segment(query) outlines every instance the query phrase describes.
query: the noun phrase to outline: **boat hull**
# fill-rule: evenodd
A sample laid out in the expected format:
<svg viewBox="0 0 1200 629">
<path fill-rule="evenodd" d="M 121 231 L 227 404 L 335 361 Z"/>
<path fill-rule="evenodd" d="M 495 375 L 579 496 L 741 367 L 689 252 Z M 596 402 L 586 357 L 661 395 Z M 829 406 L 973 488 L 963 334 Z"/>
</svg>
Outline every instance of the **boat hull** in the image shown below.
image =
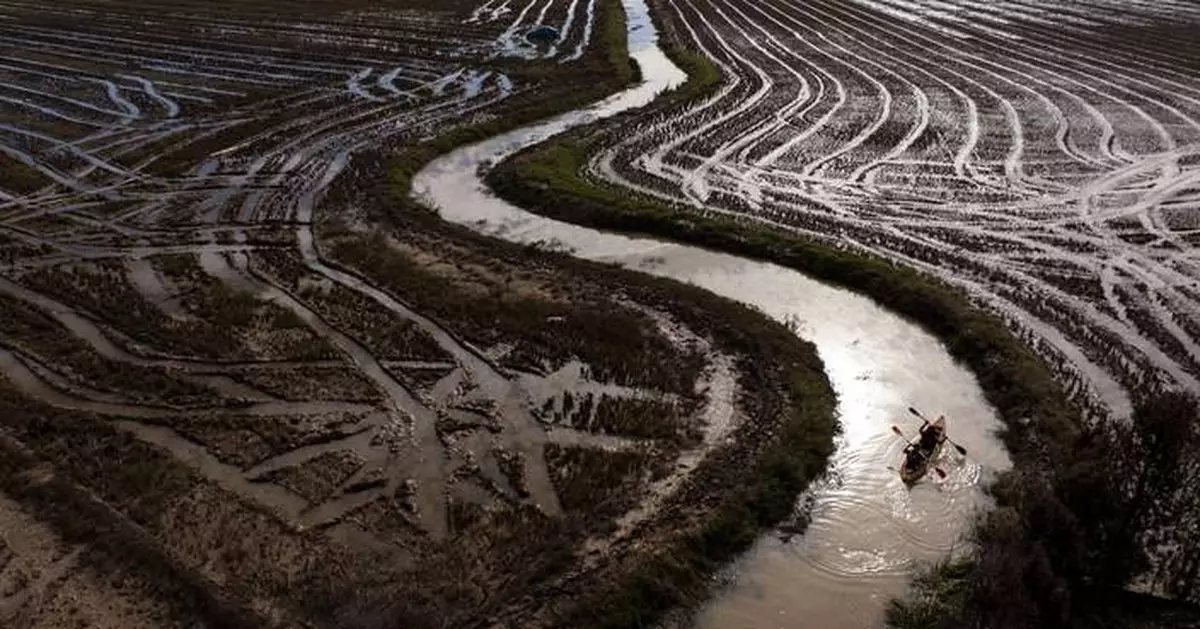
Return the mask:
<svg viewBox="0 0 1200 629">
<path fill-rule="evenodd" d="M 904 458 L 902 456 L 899 475 L 902 481 L 907 485 L 911 485 L 917 482 L 926 475 L 935 462 L 941 454 L 945 439 L 945 422 L 944 418 L 938 418 L 930 427 L 934 429 L 940 429 L 942 437 L 936 442 L 931 453 L 916 466 L 912 468 L 906 467 Z"/>
</svg>

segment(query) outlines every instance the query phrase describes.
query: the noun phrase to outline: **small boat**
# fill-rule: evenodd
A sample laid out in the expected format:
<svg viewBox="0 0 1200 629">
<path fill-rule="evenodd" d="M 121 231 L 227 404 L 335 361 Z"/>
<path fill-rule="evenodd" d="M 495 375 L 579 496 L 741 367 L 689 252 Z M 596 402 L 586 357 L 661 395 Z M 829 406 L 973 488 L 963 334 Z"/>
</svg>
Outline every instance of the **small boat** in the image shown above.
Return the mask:
<svg viewBox="0 0 1200 629">
<path fill-rule="evenodd" d="M 944 417 L 938 417 L 935 421 L 922 427 L 922 434 L 928 431 L 934 431 L 935 439 L 931 449 L 921 449 L 920 444 L 920 439 L 906 446 L 899 473 L 902 481 L 907 485 L 911 486 L 921 479 L 929 470 L 933 466 L 933 462 L 940 456 L 943 445 L 946 440 L 946 422 Z"/>
</svg>

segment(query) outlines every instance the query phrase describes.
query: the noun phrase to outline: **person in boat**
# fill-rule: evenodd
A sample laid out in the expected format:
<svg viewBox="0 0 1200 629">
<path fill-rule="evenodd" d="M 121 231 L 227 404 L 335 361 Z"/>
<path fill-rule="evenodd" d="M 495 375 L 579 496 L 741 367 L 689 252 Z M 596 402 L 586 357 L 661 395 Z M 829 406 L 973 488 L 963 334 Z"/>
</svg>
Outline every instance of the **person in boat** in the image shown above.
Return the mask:
<svg viewBox="0 0 1200 629">
<path fill-rule="evenodd" d="M 917 470 L 927 456 L 917 444 L 910 444 L 905 447 L 904 452 L 905 455 L 904 468 L 909 471 L 913 471 Z"/>
<path fill-rule="evenodd" d="M 938 442 L 943 436 L 943 430 L 927 422 L 919 429 L 920 435 L 918 443 L 911 443 L 904 448 L 905 458 L 904 466 L 907 470 L 914 471 L 931 456 Z"/>
<path fill-rule="evenodd" d="M 933 424 L 927 423 L 920 428 L 920 436 L 919 449 L 923 452 L 931 454 L 942 436 L 942 429 L 934 426 Z"/>
</svg>

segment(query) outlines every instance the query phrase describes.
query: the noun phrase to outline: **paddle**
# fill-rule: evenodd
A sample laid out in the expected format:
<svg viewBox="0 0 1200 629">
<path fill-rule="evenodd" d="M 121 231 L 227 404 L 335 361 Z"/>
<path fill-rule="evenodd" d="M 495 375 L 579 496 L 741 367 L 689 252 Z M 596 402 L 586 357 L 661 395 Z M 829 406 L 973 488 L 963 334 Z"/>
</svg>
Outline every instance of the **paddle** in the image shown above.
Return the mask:
<svg viewBox="0 0 1200 629">
<path fill-rule="evenodd" d="M 944 433 L 943 434 L 944 438 L 955 447 L 958 452 L 963 456 L 967 456 L 967 450 L 962 446 L 956 443 L 952 440 Z M 931 423 L 922 414 L 913 407 L 909 407 L 908 410 L 914 415 L 921 419 L 927 423 Z"/>
<path fill-rule="evenodd" d="M 913 440 L 909 439 L 897 425 L 891 425 L 892 431 L 903 438 L 911 444 L 913 443 Z M 945 479 L 947 476 L 946 472 L 941 468 L 935 465 L 933 467 L 934 471 L 938 474 L 940 478 Z"/>
</svg>

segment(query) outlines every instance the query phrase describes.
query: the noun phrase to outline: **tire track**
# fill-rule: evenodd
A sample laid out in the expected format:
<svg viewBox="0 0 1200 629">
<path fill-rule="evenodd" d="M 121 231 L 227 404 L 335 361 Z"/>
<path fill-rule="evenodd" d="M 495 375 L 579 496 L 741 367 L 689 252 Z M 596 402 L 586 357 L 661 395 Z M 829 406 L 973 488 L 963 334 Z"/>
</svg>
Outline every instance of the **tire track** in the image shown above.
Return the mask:
<svg viewBox="0 0 1200 629">
<path fill-rule="evenodd" d="M 1160 379 L 1198 390 L 1191 353 L 1200 342 L 1172 318 L 1171 309 L 1200 307 L 1183 288 L 1198 282 L 1196 265 L 1186 263 L 1193 242 L 1173 225 L 1179 215 L 1163 209 L 1197 187 L 1188 148 L 1199 139 L 1192 110 L 1200 85 L 1168 70 L 1158 49 L 1125 42 L 1098 53 L 1088 27 L 1073 25 L 1064 44 L 1050 40 L 1045 25 L 1030 27 L 1009 5 L 987 9 L 998 21 L 971 22 L 980 11 L 963 2 L 946 3 L 965 10 L 960 19 L 938 11 L 909 19 L 914 6 L 899 2 L 853 3 L 719 0 L 689 5 L 661 0 L 674 30 L 721 69 L 726 79 L 713 95 L 675 111 L 652 110 L 587 164 L 590 174 L 705 213 L 745 216 L 790 230 L 845 242 L 949 278 L 981 275 L 971 256 L 984 256 L 992 266 L 987 282 L 972 282 L 971 290 L 1004 310 L 1002 296 L 1013 293 L 1028 301 L 1013 325 L 1035 330 L 1094 384 L 1093 391 Z M 1065 322 L 1036 323 L 1038 300 L 1068 305 L 1085 323 L 1068 338 L 1053 330 Z M 1113 292 L 1117 281 L 1157 285 L 1143 296 L 1137 322 Z M 1120 339 L 1112 346 L 1093 350 L 1112 355 L 1097 363 L 1074 345 L 1086 338 Z M 943 145 L 943 130 L 958 127 L 951 146 Z M 1037 251 L 1037 260 L 1026 261 L 1016 252 Z M 1037 18 L 1053 24 L 1056 8 Z M 1151 240 L 1129 241 L 1134 230 Z"/>
</svg>

